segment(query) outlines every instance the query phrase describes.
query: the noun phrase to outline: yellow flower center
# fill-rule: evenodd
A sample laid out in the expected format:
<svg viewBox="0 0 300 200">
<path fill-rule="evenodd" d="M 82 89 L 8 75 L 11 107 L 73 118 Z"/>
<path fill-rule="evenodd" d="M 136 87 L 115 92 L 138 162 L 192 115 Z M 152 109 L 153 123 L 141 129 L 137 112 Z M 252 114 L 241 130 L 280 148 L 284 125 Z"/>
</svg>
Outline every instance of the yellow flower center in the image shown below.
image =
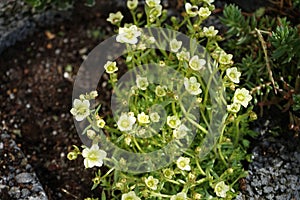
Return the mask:
<svg viewBox="0 0 300 200">
<path fill-rule="evenodd" d="M 236 77 L 235 73 L 230 73 L 230 77 L 235 78 L 236 78 Z"/>
<path fill-rule="evenodd" d="M 239 94 L 238 93 L 237 98 L 239 101 L 244 101 L 245 100 L 245 96 L 243 94 Z"/>
<path fill-rule="evenodd" d="M 185 161 L 180 161 L 179 163 L 180 167 L 184 168 L 186 165 Z"/>
<path fill-rule="evenodd" d="M 127 120 L 123 120 L 121 123 L 121 126 L 125 128 L 127 128 L 129 126 L 129 122 Z"/>
<path fill-rule="evenodd" d="M 134 198 L 132 197 L 126 197 L 125 200 L 134 200 Z"/>
</svg>

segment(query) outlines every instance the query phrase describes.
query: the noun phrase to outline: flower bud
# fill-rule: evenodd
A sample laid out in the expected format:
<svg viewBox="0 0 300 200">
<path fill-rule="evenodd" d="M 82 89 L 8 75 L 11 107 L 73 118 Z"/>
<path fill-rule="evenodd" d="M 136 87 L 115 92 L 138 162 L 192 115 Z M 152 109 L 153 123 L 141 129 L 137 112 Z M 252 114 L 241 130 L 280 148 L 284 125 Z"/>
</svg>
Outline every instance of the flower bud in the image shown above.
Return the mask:
<svg viewBox="0 0 300 200">
<path fill-rule="evenodd" d="M 256 113 L 252 111 L 250 113 L 250 120 L 253 121 L 258 119 L 256 118 L 258 118 Z"/>
<path fill-rule="evenodd" d="M 67 157 L 69 160 L 73 160 L 77 159 L 77 156 L 78 154 L 74 152 L 69 152 L 67 156 Z"/>
</svg>

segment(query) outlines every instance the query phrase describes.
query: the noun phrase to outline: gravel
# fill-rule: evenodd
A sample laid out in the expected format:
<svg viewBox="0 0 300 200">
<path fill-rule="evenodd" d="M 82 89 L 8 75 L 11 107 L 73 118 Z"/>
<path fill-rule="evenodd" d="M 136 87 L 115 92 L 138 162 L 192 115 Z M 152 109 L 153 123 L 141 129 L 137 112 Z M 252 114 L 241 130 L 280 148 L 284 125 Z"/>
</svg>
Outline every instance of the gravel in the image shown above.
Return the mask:
<svg viewBox="0 0 300 200">
<path fill-rule="evenodd" d="M 70 17 L 71 13 L 71 10 L 67 10 L 61 11 L 54 7 L 47 8 L 47 10 L 37 11 L 33 9 L 27 4 L 22 0 L 10 0 L 6 1 L 1 1 L 0 4 L 0 54 L 8 47 L 14 45 L 17 41 L 21 41 L 27 37 L 27 36 L 32 34 L 40 28 L 55 24 L 56 23 Z"/>
<path fill-rule="evenodd" d="M 0 130 L 0 188 L 1 200 L 8 200 L 12 199 L 25 200 L 46 200 L 48 199 L 43 188 L 38 179 L 33 169 L 30 164 L 28 164 L 27 160 L 21 150 L 16 144 L 9 134 L 5 131 Z"/>
<path fill-rule="evenodd" d="M 237 200 L 250 199 L 257 200 L 255 199 L 286 200 L 300 200 L 300 142 L 299 138 L 294 138 L 291 136 L 286 136 L 286 139 L 282 137 L 277 138 L 271 137 L 262 137 L 260 141 L 256 143 L 252 153 L 252 158 L 253 162 L 249 164 L 249 174 L 246 178 L 247 185 L 246 186 L 246 190 L 238 196 Z"/>
</svg>

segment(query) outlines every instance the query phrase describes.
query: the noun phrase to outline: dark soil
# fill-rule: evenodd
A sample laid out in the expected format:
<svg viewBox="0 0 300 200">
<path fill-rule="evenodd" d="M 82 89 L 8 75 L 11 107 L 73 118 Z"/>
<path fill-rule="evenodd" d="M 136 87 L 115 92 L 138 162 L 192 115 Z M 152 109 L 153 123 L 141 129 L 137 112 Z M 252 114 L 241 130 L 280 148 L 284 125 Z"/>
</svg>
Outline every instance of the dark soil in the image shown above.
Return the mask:
<svg viewBox="0 0 300 200">
<path fill-rule="evenodd" d="M 81 157 L 75 161 L 70 161 L 65 157 L 71 149 L 73 144 L 80 146 L 82 144 L 76 132 L 70 111 L 72 104 L 72 93 L 74 76 L 86 55 L 102 40 L 104 35 L 112 32 L 106 20 L 109 11 L 102 11 L 107 8 L 99 1 L 94 8 L 87 8 L 81 3 L 76 3 L 72 18 L 58 25 L 41 30 L 28 38 L 3 52 L 0 61 L 0 99 L 1 103 L 0 110 L 1 127 L 7 129 L 15 138 L 19 147 L 23 150 L 30 163 L 34 168 L 50 200 L 55 199 L 82 199 L 91 195 L 91 180 L 94 175 L 94 170 L 85 170 Z M 92 193 L 99 193 L 99 189 Z"/>
</svg>

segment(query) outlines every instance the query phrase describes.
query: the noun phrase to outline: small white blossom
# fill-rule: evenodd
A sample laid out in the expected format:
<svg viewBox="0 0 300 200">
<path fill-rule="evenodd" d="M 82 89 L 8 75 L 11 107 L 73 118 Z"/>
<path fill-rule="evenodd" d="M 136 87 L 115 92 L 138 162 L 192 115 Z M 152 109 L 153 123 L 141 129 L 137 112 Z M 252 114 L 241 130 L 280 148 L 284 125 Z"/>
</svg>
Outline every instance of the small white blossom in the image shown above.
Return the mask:
<svg viewBox="0 0 300 200">
<path fill-rule="evenodd" d="M 159 65 L 160 67 L 164 67 L 165 66 L 165 62 L 161 60 L 160 62 L 159 60 Z"/>
<path fill-rule="evenodd" d="M 151 8 L 156 6 L 160 4 L 161 2 L 161 0 L 146 0 L 146 4 L 150 7 L 151 7 Z"/>
<path fill-rule="evenodd" d="M 125 114 L 127 113 L 122 113 L 121 116 L 118 121 L 117 124 L 120 131 L 129 131 L 131 130 L 133 125 L 136 121 L 136 118 L 129 113 Z"/>
<path fill-rule="evenodd" d="M 183 192 L 181 192 L 177 194 L 172 196 L 170 199 L 171 200 L 187 200 L 188 198 L 187 199 L 187 194 Z"/>
<path fill-rule="evenodd" d="M 150 22 L 154 22 L 160 15 L 161 17 L 162 11 L 162 7 L 161 5 L 157 5 L 152 8 L 151 9 L 149 13 Z"/>
<path fill-rule="evenodd" d="M 172 179 L 173 175 L 175 174 L 174 171 L 169 168 L 165 169 L 163 171 L 164 176 L 169 179 Z"/>
<path fill-rule="evenodd" d="M 137 8 L 138 4 L 138 0 L 127 0 L 127 5 L 128 9 L 133 10 L 136 8 Z"/>
<path fill-rule="evenodd" d="M 180 49 L 182 45 L 182 41 L 177 41 L 176 39 L 172 39 L 170 42 L 170 49 L 171 51 L 176 53 Z"/>
<path fill-rule="evenodd" d="M 149 84 L 147 77 L 142 77 L 138 75 L 137 74 L 136 81 L 137 87 L 142 90 L 146 90 Z"/>
<path fill-rule="evenodd" d="M 108 154 L 104 151 L 99 149 L 99 146 L 97 144 L 93 144 L 91 147 L 91 148 L 86 147 L 82 152 L 82 156 L 85 158 L 84 161 L 85 168 L 91 168 L 95 166 L 101 167 L 103 164 L 103 160 L 107 155 Z"/>
<path fill-rule="evenodd" d="M 96 123 L 97 127 L 102 128 L 105 126 L 106 122 L 101 118 L 100 118 L 96 120 Z"/>
<path fill-rule="evenodd" d="M 213 0 L 204 0 L 202 1 L 208 4 L 211 4 L 215 1 Z"/>
<path fill-rule="evenodd" d="M 238 71 L 236 67 L 231 67 L 233 68 L 228 68 L 226 71 L 226 75 L 231 81 L 235 83 L 239 83 L 240 81 L 239 79 L 241 75 L 241 72 Z"/>
<path fill-rule="evenodd" d="M 181 61 L 185 61 L 183 60 L 189 61 L 190 59 L 190 53 L 186 51 L 182 51 L 176 54 L 178 60 Z"/>
<path fill-rule="evenodd" d="M 151 37 L 149 37 L 145 40 L 150 44 L 154 44 L 156 40 L 155 39 L 152 35 Z"/>
<path fill-rule="evenodd" d="M 201 7 L 199 10 L 198 15 L 199 13 L 199 16 L 203 18 L 204 19 L 206 19 L 209 15 L 210 17 L 211 11 L 208 9 L 210 8 L 205 7 Z"/>
<path fill-rule="evenodd" d="M 95 89 L 95 91 L 91 91 L 89 95 L 91 98 L 91 99 L 95 99 L 98 95 L 98 93 Z"/>
<path fill-rule="evenodd" d="M 201 59 L 197 56 L 199 55 L 196 55 L 192 57 L 189 62 L 189 66 L 192 67 L 190 68 L 196 71 L 200 70 L 205 67 L 206 61 L 203 59 Z"/>
<path fill-rule="evenodd" d="M 209 26 L 209 28 L 205 27 L 203 28 L 203 32 L 206 37 L 213 37 L 217 35 L 218 34 L 218 30 L 216 30 L 215 31 L 214 26 Z"/>
<path fill-rule="evenodd" d="M 173 137 L 177 139 L 181 139 L 187 135 L 187 132 L 190 130 L 183 124 L 182 123 L 179 127 L 173 130 Z"/>
<path fill-rule="evenodd" d="M 227 111 L 234 113 L 235 113 L 239 112 L 241 105 L 238 103 L 233 103 L 229 105 L 227 105 Z"/>
<path fill-rule="evenodd" d="M 154 113 L 150 113 L 150 118 L 152 122 L 159 122 L 160 118 L 159 114 L 156 112 L 152 112 Z"/>
<path fill-rule="evenodd" d="M 189 3 L 186 3 L 185 5 L 185 9 L 188 15 L 192 17 L 195 17 L 198 13 L 198 7 L 197 6 L 193 6 Z"/>
<path fill-rule="evenodd" d="M 185 88 L 189 93 L 193 95 L 197 95 L 201 93 L 202 93 L 202 89 L 200 87 L 200 83 L 198 83 L 196 77 L 190 77 L 189 79 L 185 77 L 184 80 L 184 84 Z"/>
<path fill-rule="evenodd" d="M 104 66 L 105 69 L 107 73 L 111 74 L 117 71 L 118 69 L 116 65 L 116 62 L 109 61 L 108 60 Z"/>
<path fill-rule="evenodd" d="M 87 133 L 86 133 L 89 139 L 93 140 L 95 138 L 96 134 L 97 133 L 93 130 L 87 130 Z"/>
<path fill-rule="evenodd" d="M 249 102 L 250 100 L 251 102 L 252 97 L 247 89 L 244 88 L 240 89 L 238 88 L 235 92 L 233 99 L 234 104 L 235 103 L 238 103 L 242 105 L 243 107 L 247 107 Z"/>
<path fill-rule="evenodd" d="M 155 92 L 156 96 L 161 97 L 165 96 L 166 94 L 166 88 L 167 87 L 158 85 L 155 90 Z"/>
<path fill-rule="evenodd" d="M 168 116 L 167 119 L 167 124 L 170 128 L 174 129 L 178 127 L 179 127 L 179 126 L 181 123 L 180 119 L 176 116 Z"/>
<path fill-rule="evenodd" d="M 190 162 L 190 158 L 182 157 L 180 157 L 177 161 L 176 163 L 178 168 L 182 170 L 189 171 L 191 170 L 191 168 L 189 164 Z"/>
<path fill-rule="evenodd" d="M 75 116 L 75 118 L 77 121 L 81 121 L 87 117 L 88 115 L 89 117 L 90 112 L 89 108 L 90 106 L 90 102 L 87 100 L 82 100 L 84 101 L 77 99 L 75 99 L 73 103 L 73 107 L 70 111 L 73 116 Z"/>
<path fill-rule="evenodd" d="M 142 200 L 134 193 L 136 192 L 132 191 L 131 192 L 123 194 L 122 193 L 122 197 L 121 200 Z"/>
<path fill-rule="evenodd" d="M 139 122 L 139 123 L 143 124 L 147 124 L 150 123 L 149 116 L 147 115 L 143 112 L 139 114 L 138 114 L 137 118 Z"/>
<path fill-rule="evenodd" d="M 154 178 L 152 177 L 154 176 L 149 176 L 145 181 L 146 186 L 152 190 L 157 190 L 157 186 L 159 182 L 159 180 Z"/>
<path fill-rule="evenodd" d="M 109 18 L 107 18 L 107 21 L 114 25 L 118 24 L 119 23 L 120 23 L 123 18 L 124 17 L 120 11 L 116 12 L 118 13 L 111 13 L 109 14 Z"/>
<path fill-rule="evenodd" d="M 232 54 L 228 54 L 222 51 L 220 55 L 219 60 L 218 60 L 220 64 L 227 65 L 233 64 L 232 57 L 233 59 L 233 55 Z"/>
<path fill-rule="evenodd" d="M 131 142 L 131 138 L 132 137 L 128 136 L 127 137 L 126 136 L 124 140 L 125 142 L 128 146 L 129 146 Z"/>
<path fill-rule="evenodd" d="M 129 27 L 123 27 L 125 28 L 120 27 L 119 29 L 119 33 L 116 38 L 116 41 L 121 43 L 136 44 L 138 41 L 137 36 L 138 38 L 141 34 L 141 30 L 140 32 L 138 28 L 136 25 L 132 25 Z"/>
<path fill-rule="evenodd" d="M 218 183 L 217 183 L 214 189 L 215 192 L 217 196 L 222 198 L 226 198 L 226 194 L 228 190 L 229 192 L 229 186 L 224 183 L 226 182 L 222 181 Z"/>
<path fill-rule="evenodd" d="M 140 43 L 137 45 L 137 49 L 140 50 L 145 50 L 147 48 L 145 43 Z"/>
</svg>

